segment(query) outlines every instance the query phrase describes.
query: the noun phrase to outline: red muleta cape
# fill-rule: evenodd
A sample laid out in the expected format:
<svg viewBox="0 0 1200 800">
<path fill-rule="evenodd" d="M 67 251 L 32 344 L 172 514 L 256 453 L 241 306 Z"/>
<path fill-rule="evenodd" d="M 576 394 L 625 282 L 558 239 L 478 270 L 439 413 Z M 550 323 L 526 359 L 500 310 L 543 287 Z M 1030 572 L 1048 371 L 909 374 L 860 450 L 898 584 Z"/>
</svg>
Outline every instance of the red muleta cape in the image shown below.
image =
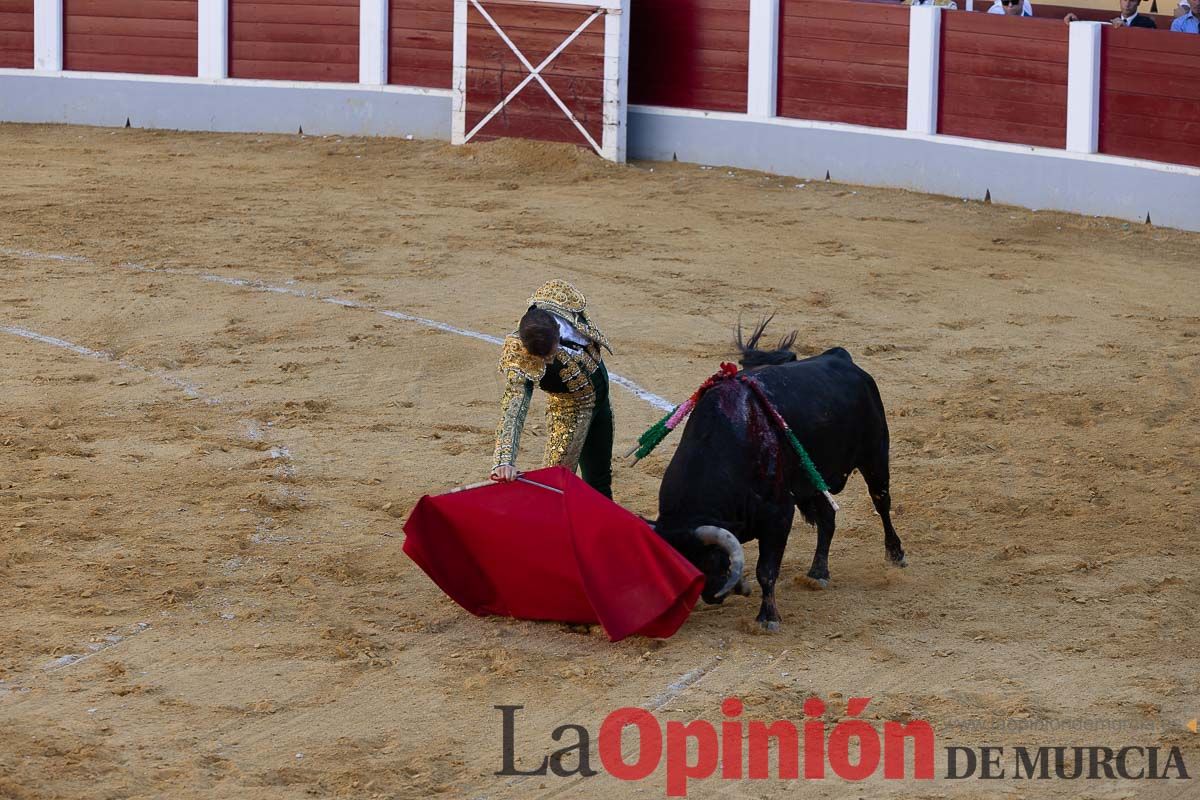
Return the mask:
<svg viewBox="0 0 1200 800">
<path fill-rule="evenodd" d="M 473 614 L 580 623 L 600 623 L 613 642 L 632 635 L 664 638 L 673 635 L 689 615 L 705 582 L 702 574 L 635 515 L 601 495 L 564 467 L 552 467 L 525 474 L 526 482 L 501 483 L 422 498 L 406 521 L 404 552 L 451 598 Z"/>
</svg>

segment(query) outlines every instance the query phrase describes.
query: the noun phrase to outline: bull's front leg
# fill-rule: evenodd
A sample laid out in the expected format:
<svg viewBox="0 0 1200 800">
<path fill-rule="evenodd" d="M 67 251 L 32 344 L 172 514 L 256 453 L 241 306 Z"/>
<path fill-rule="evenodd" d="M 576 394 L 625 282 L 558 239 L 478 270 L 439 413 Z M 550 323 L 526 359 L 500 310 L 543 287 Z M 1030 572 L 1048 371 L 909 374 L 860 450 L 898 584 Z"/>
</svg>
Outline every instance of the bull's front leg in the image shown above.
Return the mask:
<svg viewBox="0 0 1200 800">
<path fill-rule="evenodd" d="M 781 620 L 776 604 L 775 593 L 775 586 L 780 570 L 790 528 L 790 525 L 775 533 L 761 536 L 759 540 L 759 555 L 756 570 L 756 576 L 762 591 L 762 599 L 757 621 L 766 632 L 776 632 L 780 630 Z"/>
</svg>

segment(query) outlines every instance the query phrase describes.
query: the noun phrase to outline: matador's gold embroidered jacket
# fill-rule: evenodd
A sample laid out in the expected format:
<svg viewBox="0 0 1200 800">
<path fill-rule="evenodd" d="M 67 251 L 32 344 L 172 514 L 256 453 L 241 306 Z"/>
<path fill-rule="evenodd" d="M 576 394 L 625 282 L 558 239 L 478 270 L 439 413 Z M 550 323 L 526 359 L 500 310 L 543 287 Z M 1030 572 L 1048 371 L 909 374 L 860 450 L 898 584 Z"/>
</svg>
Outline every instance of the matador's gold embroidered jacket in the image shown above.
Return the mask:
<svg viewBox="0 0 1200 800">
<path fill-rule="evenodd" d="M 585 309 L 586 301 L 582 293 L 564 281 L 554 280 L 543 285 L 529 300 L 529 304 L 554 314 L 566 321 L 590 343 L 584 348 L 574 349 L 561 345 L 549 364 L 526 350 L 517 334 L 510 334 L 504 341 L 499 367 L 507 380 L 501 402 L 501 416 L 496 435 L 494 466 L 515 464 L 522 432 L 535 383 L 547 392 L 547 437 L 543 466 L 562 465 L 572 470 L 577 466 L 595 406 L 595 393 L 591 377 L 602 361 L 602 348 L 611 351 L 607 338 L 587 317 Z"/>
</svg>

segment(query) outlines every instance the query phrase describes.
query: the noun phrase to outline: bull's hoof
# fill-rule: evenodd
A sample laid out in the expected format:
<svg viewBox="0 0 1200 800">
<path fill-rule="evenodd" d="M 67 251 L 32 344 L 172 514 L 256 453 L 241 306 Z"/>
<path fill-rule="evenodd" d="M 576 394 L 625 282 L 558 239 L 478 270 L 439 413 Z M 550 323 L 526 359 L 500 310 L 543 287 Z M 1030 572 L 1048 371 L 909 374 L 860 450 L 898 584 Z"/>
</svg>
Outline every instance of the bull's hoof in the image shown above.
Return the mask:
<svg viewBox="0 0 1200 800">
<path fill-rule="evenodd" d="M 829 584 L 829 578 L 815 577 L 812 574 L 804 576 L 803 581 L 805 585 L 814 590 L 824 590 L 828 588 Z"/>
<path fill-rule="evenodd" d="M 752 596 L 752 589 L 748 581 L 743 577 L 735 586 L 733 590 L 734 593 L 741 596 L 748 597 Z"/>
<path fill-rule="evenodd" d="M 907 558 L 904 554 L 900 554 L 898 558 L 893 554 L 887 553 L 886 562 L 891 566 L 899 568 L 904 568 L 908 566 Z"/>
<path fill-rule="evenodd" d="M 778 633 L 781 629 L 781 622 L 777 620 L 761 620 L 759 624 L 763 632 L 771 634 Z"/>
</svg>

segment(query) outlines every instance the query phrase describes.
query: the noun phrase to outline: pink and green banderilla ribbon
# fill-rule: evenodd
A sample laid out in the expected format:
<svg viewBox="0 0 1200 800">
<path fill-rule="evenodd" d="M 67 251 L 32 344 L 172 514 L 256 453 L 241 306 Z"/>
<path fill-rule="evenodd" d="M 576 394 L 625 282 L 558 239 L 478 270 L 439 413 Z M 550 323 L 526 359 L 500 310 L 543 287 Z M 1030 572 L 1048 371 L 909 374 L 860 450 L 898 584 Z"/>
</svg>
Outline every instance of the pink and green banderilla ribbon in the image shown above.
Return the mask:
<svg viewBox="0 0 1200 800">
<path fill-rule="evenodd" d="M 634 464 L 649 455 L 694 409 L 697 403 L 707 390 L 722 380 L 735 377 L 739 371 L 735 364 L 723 362 L 719 371 L 704 382 L 686 401 L 675 408 L 641 435 L 635 448 L 626 455 L 635 455 Z"/>
<path fill-rule="evenodd" d="M 732 379 L 740 381 L 748 387 L 796 454 L 810 483 L 825 496 L 835 512 L 840 509 L 826 483 L 807 452 L 783 417 L 771 402 L 760 383 L 751 376 L 739 372 L 737 366 L 723 361 L 719 371 L 709 378 L 683 403 L 675 408 L 641 435 L 636 446 L 629 454 L 635 455 L 634 464 L 647 456 L 681 423 L 689 416 L 702 396 L 713 386 L 722 381 Z"/>
</svg>

